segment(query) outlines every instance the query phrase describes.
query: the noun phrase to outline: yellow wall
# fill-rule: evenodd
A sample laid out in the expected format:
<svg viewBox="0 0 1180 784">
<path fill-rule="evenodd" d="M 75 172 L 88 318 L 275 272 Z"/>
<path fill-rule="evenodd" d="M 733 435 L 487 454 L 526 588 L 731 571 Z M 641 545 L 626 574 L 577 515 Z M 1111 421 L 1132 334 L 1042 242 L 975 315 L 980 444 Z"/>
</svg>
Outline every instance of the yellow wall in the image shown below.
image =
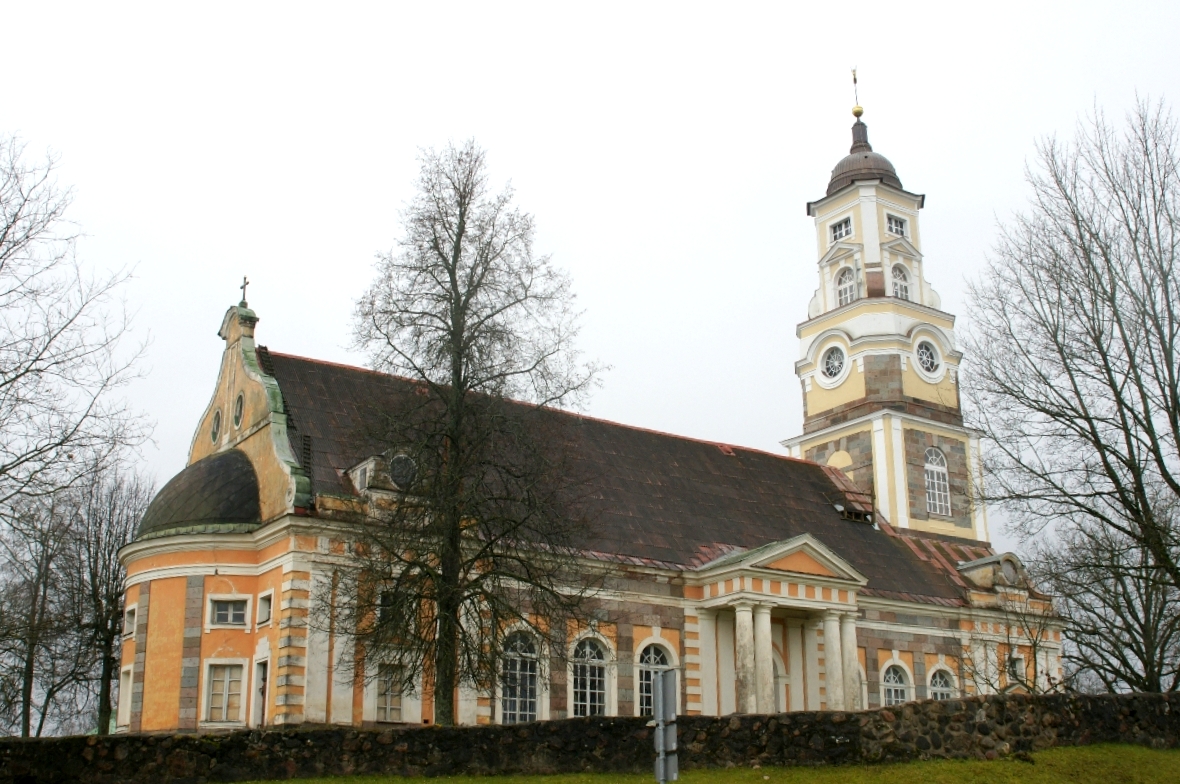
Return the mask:
<svg viewBox="0 0 1180 784">
<path fill-rule="evenodd" d="M 813 379 L 811 383 L 811 390 L 806 393 L 805 409 L 808 417 L 858 400 L 866 395 L 864 375 L 854 364 L 841 384 L 831 389 L 826 389 Z"/>
<path fill-rule="evenodd" d="M 276 418 L 285 425 L 285 417 L 275 391 L 268 391 L 260 375 L 247 365 L 246 356 L 254 351 L 253 326 L 242 323 L 231 307 L 225 330 L 226 347 L 211 403 L 202 417 L 193 440 L 189 458 L 190 464 L 217 452 L 232 448 L 240 448 L 250 458 L 259 479 L 261 513 L 263 521 L 273 519 L 291 510 L 291 476 L 278 451 L 289 452 L 286 433 L 276 433 Z M 239 393 L 243 396 L 243 412 L 241 426 L 234 427 L 233 412 Z M 217 443 L 211 439 L 213 418 L 219 411 L 222 417 Z"/>
</svg>

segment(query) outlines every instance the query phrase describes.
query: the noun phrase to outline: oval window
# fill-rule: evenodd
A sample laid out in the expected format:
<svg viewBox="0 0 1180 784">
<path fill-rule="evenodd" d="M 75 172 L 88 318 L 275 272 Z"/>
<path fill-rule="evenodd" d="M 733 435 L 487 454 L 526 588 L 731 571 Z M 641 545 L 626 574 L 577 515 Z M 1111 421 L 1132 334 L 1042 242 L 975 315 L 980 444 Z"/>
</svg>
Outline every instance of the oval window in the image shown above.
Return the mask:
<svg viewBox="0 0 1180 784">
<path fill-rule="evenodd" d="M 240 427 L 242 422 L 244 405 L 244 399 L 243 394 L 239 394 L 235 402 L 234 407 L 233 419 L 235 427 Z"/>
<path fill-rule="evenodd" d="M 822 371 L 825 376 L 829 378 L 834 378 L 840 375 L 844 367 L 845 357 L 844 352 L 839 347 L 832 347 L 827 350 L 823 356 L 822 365 Z"/>
<path fill-rule="evenodd" d="M 918 346 L 916 352 L 917 359 L 920 366 L 926 373 L 933 374 L 938 370 L 940 364 L 936 350 L 932 344 L 926 341 L 922 341 Z"/>
<path fill-rule="evenodd" d="M 211 440 L 216 443 L 218 440 L 220 434 L 221 420 L 221 415 L 220 411 L 215 411 L 212 421 L 210 435 L 211 433 Z"/>
</svg>

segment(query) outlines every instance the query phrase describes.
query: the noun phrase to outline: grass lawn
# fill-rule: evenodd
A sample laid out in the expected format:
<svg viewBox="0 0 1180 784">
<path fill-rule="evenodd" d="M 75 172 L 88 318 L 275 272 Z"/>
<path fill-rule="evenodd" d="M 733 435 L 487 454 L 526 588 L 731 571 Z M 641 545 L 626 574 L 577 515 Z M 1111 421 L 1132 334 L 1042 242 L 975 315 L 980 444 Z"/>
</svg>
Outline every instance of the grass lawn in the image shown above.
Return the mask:
<svg viewBox="0 0 1180 784">
<path fill-rule="evenodd" d="M 1103 745 L 1097 746 L 1053 749 L 1035 754 L 1033 764 L 1010 759 L 991 762 L 946 760 L 860 767 L 733 769 L 727 770 L 696 770 L 683 773 L 680 780 L 689 784 L 760 784 L 765 781 L 789 784 L 1044 784 L 1062 782 L 1081 784 L 1147 784 L 1180 782 L 1180 750 L 1157 751 L 1133 746 Z M 649 784 L 655 780 L 651 774 L 569 774 L 556 776 L 454 777 L 434 778 L 429 781 L 455 784 Z M 357 777 L 296 780 L 304 784 L 399 784 L 407 780 L 399 777 Z"/>
</svg>

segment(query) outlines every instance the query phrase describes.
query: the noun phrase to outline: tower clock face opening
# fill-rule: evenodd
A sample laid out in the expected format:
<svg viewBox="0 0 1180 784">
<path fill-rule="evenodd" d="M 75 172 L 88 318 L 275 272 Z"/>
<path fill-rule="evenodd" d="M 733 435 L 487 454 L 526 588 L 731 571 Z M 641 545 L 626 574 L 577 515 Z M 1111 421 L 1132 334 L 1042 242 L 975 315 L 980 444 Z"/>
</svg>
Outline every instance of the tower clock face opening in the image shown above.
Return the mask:
<svg viewBox="0 0 1180 784">
<path fill-rule="evenodd" d="M 843 350 L 837 347 L 832 347 L 827 350 L 824 355 L 822 365 L 822 371 L 825 376 L 829 378 L 835 378 L 840 375 L 844 367 L 845 357 Z"/>
</svg>

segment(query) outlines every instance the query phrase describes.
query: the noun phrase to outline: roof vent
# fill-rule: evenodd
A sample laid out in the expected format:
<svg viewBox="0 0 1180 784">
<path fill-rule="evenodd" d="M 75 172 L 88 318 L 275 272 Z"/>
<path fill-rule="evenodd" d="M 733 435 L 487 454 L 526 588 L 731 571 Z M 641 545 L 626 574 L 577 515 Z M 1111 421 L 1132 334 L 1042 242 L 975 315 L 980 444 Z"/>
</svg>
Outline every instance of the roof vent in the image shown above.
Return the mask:
<svg viewBox="0 0 1180 784">
<path fill-rule="evenodd" d="M 717 444 L 720 451 L 724 454 L 728 456 L 735 456 L 735 452 L 731 446 L 724 444 Z"/>
</svg>

